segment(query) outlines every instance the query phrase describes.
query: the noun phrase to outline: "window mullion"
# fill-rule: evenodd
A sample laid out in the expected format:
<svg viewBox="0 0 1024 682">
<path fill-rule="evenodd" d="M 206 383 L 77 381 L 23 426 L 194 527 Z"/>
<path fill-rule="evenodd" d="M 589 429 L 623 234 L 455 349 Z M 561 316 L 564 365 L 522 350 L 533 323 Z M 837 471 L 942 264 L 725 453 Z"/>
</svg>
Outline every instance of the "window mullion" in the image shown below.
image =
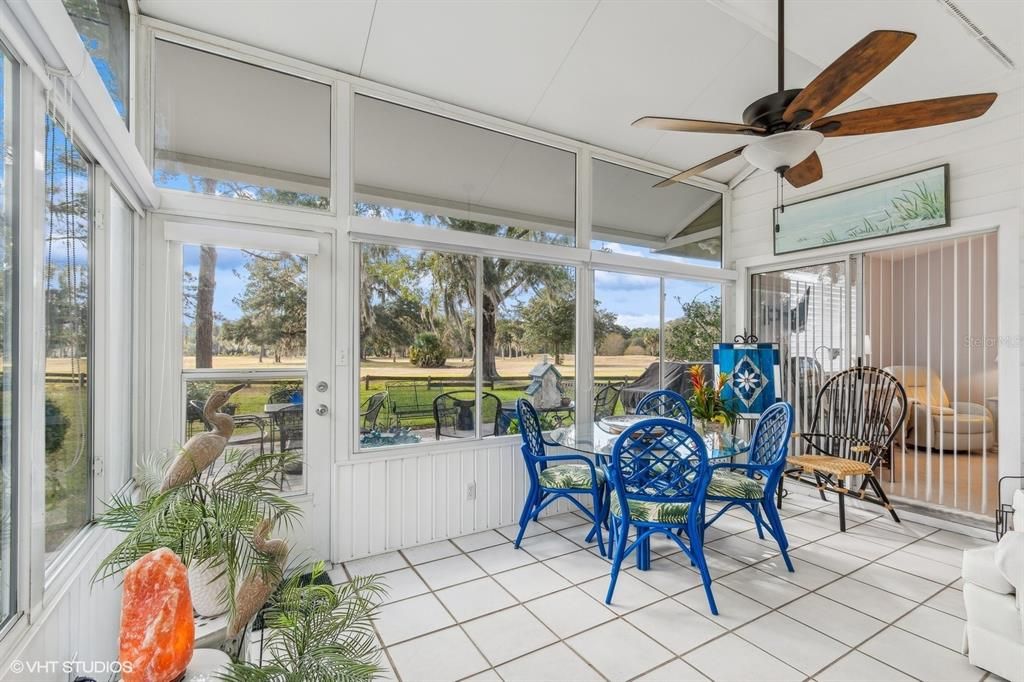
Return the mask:
<svg viewBox="0 0 1024 682">
<path fill-rule="evenodd" d="M 475 296 L 474 333 L 475 341 L 474 364 L 475 386 L 475 417 L 474 421 L 475 435 L 478 439 L 483 437 L 482 428 L 483 417 L 482 406 L 483 344 L 483 327 L 482 323 L 483 315 L 483 256 L 477 256 L 475 260 Z M 499 404 L 498 411 L 495 415 L 495 419 L 500 419 L 501 409 Z"/>
</svg>

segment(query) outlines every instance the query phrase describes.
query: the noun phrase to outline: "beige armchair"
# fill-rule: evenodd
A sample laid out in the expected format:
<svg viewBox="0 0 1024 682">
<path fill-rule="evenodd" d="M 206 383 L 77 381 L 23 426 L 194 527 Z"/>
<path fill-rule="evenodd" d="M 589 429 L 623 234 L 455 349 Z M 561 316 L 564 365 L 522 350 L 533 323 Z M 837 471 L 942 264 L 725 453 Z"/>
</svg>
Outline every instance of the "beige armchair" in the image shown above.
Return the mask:
<svg viewBox="0 0 1024 682">
<path fill-rule="evenodd" d="M 995 424 L 991 412 L 984 405 L 968 402 L 950 402 L 938 374 L 928 367 L 903 365 L 886 367 L 885 371 L 894 375 L 904 387 L 909 401 L 908 414 L 904 429 L 907 444 L 943 451 L 981 452 L 996 444 Z"/>
</svg>

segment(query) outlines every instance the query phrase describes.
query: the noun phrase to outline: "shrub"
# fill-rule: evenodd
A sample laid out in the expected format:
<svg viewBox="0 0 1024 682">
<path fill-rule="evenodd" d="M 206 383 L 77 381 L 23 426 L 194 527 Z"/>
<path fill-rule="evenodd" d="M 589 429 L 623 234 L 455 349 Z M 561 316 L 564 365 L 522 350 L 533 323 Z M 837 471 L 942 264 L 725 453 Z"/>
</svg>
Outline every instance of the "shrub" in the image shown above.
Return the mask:
<svg viewBox="0 0 1024 682">
<path fill-rule="evenodd" d="M 66 416 L 61 408 L 52 400 L 47 398 L 45 402 L 45 453 L 53 453 L 60 449 L 63 443 L 70 424 L 70 419 Z"/>
<path fill-rule="evenodd" d="M 447 357 L 446 349 L 437 334 L 424 331 L 416 336 L 409 353 L 410 361 L 414 366 L 424 368 L 437 368 L 445 366 Z"/>
<path fill-rule="evenodd" d="M 302 382 L 288 382 L 275 385 L 270 392 L 267 399 L 269 403 L 273 404 L 278 403 L 287 403 L 292 401 L 294 394 L 302 395 L 303 390 L 303 386 Z"/>
<path fill-rule="evenodd" d="M 598 354 L 604 356 L 621 356 L 625 350 L 627 342 L 622 334 L 615 332 L 611 332 L 604 337 L 599 346 Z"/>
<path fill-rule="evenodd" d="M 214 389 L 214 382 L 210 381 L 186 381 L 186 387 L 187 399 L 189 402 L 194 401 L 201 403 L 205 402 Z"/>
</svg>

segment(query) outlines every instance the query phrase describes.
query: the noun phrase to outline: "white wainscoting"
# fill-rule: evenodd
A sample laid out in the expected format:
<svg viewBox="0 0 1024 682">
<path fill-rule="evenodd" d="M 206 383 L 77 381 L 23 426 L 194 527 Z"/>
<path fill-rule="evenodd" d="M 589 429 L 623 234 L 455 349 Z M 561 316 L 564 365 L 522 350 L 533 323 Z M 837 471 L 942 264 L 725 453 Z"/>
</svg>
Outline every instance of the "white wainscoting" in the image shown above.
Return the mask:
<svg viewBox="0 0 1024 682">
<path fill-rule="evenodd" d="M 528 486 L 528 478 L 517 438 L 501 438 L 494 444 L 475 443 L 473 447 L 453 448 L 449 451 L 402 455 L 364 461 L 357 460 L 339 465 L 335 492 L 334 561 L 343 561 L 517 523 Z M 546 513 L 561 513 L 571 508 L 571 503 L 560 500 L 549 507 Z M 475 499 L 468 500 L 467 489 L 475 483 Z"/>
<path fill-rule="evenodd" d="M 0 674 L 0 680 L 16 682 L 74 679 L 75 675 L 67 675 L 61 670 L 33 675 L 26 671 L 15 674 L 11 669 L 11 662 L 80 661 L 86 666 L 99 662 L 104 664 L 117 661 L 121 598 L 121 583 L 119 579 L 110 579 L 93 585 L 92 577 L 97 565 L 117 544 L 120 533 L 100 528 L 93 528 L 80 546 L 75 549 L 72 564 L 65 567 L 60 584 L 47 589 L 45 606 L 27 629 L 17 624 L 11 634 L 16 640 L 0 660 L 4 661 Z M 90 673 L 87 666 L 79 674 L 103 680 L 111 676 L 100 672 Z"/>
</svg>

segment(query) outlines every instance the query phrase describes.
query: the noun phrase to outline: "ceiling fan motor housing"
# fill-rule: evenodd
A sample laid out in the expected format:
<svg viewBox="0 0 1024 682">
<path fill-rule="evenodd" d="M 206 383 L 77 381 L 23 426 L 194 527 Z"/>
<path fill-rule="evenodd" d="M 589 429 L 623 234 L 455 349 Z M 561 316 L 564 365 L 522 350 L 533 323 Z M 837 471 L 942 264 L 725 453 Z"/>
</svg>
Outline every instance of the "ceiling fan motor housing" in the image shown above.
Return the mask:
<svg viewBox="0 0 1024 682">
<path fill-rule="evenodd" d="M 783 119 L 783 115 L 787 107 L 802 90 L 797 88 L 772 93 L 753 102 L 743 111 L 743 120 L 745 124 L 762 126 L 767 129 L 767 135 L 791 128 L 791 124 Z"/>
</svg>

